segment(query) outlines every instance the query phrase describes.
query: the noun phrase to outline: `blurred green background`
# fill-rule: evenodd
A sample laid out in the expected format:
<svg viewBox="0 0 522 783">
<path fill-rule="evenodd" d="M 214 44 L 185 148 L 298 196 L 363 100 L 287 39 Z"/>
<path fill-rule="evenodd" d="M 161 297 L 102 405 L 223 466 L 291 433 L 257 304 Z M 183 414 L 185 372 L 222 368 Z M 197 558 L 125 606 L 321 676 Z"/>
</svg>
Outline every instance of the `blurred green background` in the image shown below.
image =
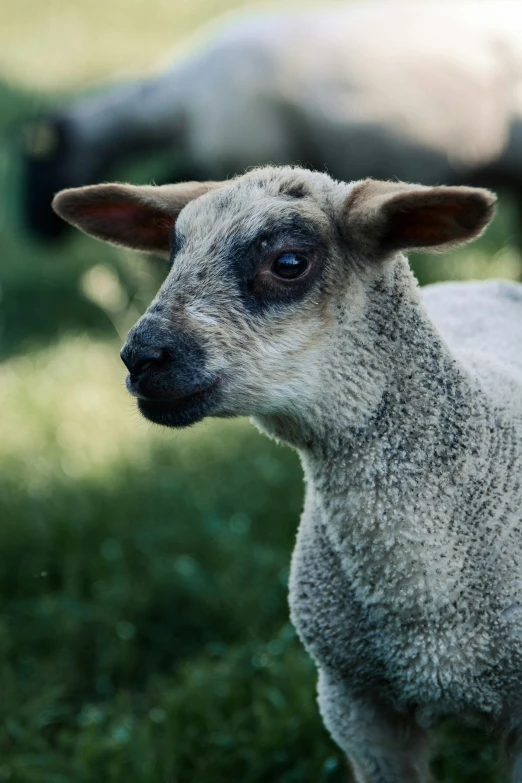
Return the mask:
<svg viewBox="0 0 522 783">
<path fill-rule="evenodd" d="M 117 355 L 125 334 L 149 301 L 166 271 L 160 264 L 77 236 L 51 251 L 30 242 L 22 231 L 17 208 L 21 175 L 17 154 L 24 122 L 58 99 L 120 71 L 147 68 L 174 43 L 185 39 L 201 22 L 228 8 L 251 5 L 227 0 L 184 3 L 179 0 L 48 0 L 2 0 L 0 51 L 0 552 L 0 781 L 27 783 L 175 783 L 347 781 L 346 765 L 321 724 L 315 702 L 315 674 L 288 621 L 286 578 L 304 490 L 296 455 L 263 439 L 246 421 L 204 423 L 184 432 L 163 431 L 141 420 L 124 388 L 124 370 Z M 477 246 L 450 256 L 412 259 L 422 283 L 448 278 L 521 277 L 522 260 L 515 247 L 516 226 L 513 206 L 505 198 L 494 226 Z M 494 741 L 449 725 L 439 733 L 434 766 L 440 781 L 456 783 L 499 781 Z M 121 174 L 138 181 L 143 177 L 138 168 Z"/>
</svg>

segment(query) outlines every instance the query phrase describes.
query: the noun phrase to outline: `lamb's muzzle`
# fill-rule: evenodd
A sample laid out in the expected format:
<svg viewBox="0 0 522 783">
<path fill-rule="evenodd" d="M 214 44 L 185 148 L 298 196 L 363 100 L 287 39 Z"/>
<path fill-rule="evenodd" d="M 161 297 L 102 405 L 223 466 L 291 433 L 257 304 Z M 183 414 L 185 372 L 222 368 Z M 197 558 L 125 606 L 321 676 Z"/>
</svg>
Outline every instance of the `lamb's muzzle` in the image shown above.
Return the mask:
<svg viewBox="0 0 522 783">
<path fill-rule="evenodd" d="M 429 779 L 427 730 L 448 715 L 478 716 L 502 733 L 512 732 L 513 780 L 520 783 L 521 747 L 517 734 L 522 715 L 522 614 L 512 608 L 522 603 L 522 286 L 503 282 L 443 284 L 420 291 L 400 250 L 414 247 L 447 248 L 481 234 L 493 215 L 495 198 L 489 191 L 454 187 L 427 187 L 369 180 L 345 184 L 320 174 L 293 168 L 265 168 L 228 182 L 162 188 L 103 185 L 63 192 L 54 200 L 57 212 L 87 232 L 118 244 L 170 254 L 171 270 L 147 312 L 130 333 L 124 355 L 131 370 L 130 384 L 146 417 L 177 427 L 207 416 L 251 415 L 262 430 L 294 446 L 300 453 L 307 484 L 305 508 L 292 561 L 290 599 L 293 622 L 319 669 L 319 703 L 326 726 L 351 760 L 358 783 L 425 783 Z M 185 418 L 172 416 L 167 405 L 186 398 Z"/>
<path fill-rule="evenodd" d="M 145 316 L 133 327 L 121 352 L 121 358 L 128 370 L 127 389 L 136 398 L 141 413 L 153 422 L 174 427 L 186 426 L 211 414 L 219 398 L 219 375 L 206 371 L 205 351 L 203 345 L 191 336 L 180 330 L 166 329 L 164 321 L 158 317 Z"/>
</svg>

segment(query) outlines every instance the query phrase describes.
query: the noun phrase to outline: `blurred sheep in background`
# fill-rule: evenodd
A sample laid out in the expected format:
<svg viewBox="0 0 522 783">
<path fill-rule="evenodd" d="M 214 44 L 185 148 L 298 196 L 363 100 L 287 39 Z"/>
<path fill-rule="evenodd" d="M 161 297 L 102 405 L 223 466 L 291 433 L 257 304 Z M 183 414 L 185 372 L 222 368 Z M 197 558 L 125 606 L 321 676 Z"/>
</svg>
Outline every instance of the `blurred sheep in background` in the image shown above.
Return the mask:
<svg viewBox="0 0 522 783">
<path fill-rule="evenodd" d="M 171 181 L 198 178 L 223 179 L 256 165 L 299 163 L 348 181 L 368 176 L 384 179 L 395 178 L 426 183 L 464 183 L 509 188 L 522 202 L 522 7 L 509 2 L 406 3 L 371 0 L 311 11 L 259 12 L 230 22 L 154 77 L 116 83 L 28 126 L 26 137 L 23 209 L 28 226 L 38 238 L 57 238 L 65 226 L 52 212 L 50 204 L 55 191 L 107 179 L 116 168 L 139 154 L 163 151 L 169 162 L 161 179 Z"/>
</svg>

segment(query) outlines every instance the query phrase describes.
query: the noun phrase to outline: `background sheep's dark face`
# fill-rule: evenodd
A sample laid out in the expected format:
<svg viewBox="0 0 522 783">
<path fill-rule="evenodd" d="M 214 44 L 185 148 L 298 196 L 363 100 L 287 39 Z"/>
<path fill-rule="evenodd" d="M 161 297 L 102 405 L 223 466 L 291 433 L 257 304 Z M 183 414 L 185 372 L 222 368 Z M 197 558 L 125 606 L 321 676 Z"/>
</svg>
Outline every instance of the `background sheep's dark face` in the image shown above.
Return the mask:
<svg viewBox="0 0 522 783">
<path fill-rule="evenodd" d="M 490 193 L 466 188 L 430 188 L 366 180 L 350 186 L 332 181 L 329 176 L 291 168 L 269 168 L 254 171 L 229 183 L 191 183 L 157 188 L 109 185 L 66 191 L 55 200 L 56 211 L 77 226 L 107 241 L 162 253 L 171 260 L 169 275 L 147 311 L 130 332 L 121 356 L 129 370 L 128 389 L 137 397 L 140 410 L 150 420 L 170 426 L 186 426 L 208 415 L 312 416 L 324 399 L 326 378 L 336 366 L 341 374 L 353 374 L 354 398 L 358 398 L 358 378 L 372 349 L 361 358 L 361 337 L 367 330 L 368 298 L 384 295 L 374 280 L 391 275 L 388 261 L 402 248 L 414 246 L 442 246 L 470 239 L 482 230 L 492 215 L 494 198 Z M 361 380 L 361 397 L 369 393 Z"/>
<path fill-rule="evenodd" d="M 57 115 L 45 117 L 28 124 L 23 135 L 22 165 L 23 171 L 22 211 L 27 228 L 37 239 L 52 240 L 61 237 L 67 229 L 66 224 L 57 217 L 51 207 L 53 197 L 60 189 L 75 187 L 93 182 L 101 177 L 98 162 L 93 162 L 94 155 L 82 155 L 80 149 L 76 149 L 72 128 L 66 118 Z"/>
</svg>

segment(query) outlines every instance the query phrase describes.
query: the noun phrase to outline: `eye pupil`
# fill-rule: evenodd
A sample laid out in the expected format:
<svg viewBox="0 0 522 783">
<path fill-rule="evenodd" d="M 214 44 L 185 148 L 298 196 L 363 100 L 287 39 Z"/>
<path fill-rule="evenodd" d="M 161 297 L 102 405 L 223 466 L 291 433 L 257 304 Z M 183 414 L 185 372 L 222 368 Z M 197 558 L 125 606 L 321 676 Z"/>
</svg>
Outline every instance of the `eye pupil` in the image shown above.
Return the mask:
<svg viewBox="0 0 522 783">
<path fill-rule="evenodd" d="M 278 277 L 285 279 L 295 279 L 301 276 L 308 268 L 308 260 L 303 256 L 292 253 L 284 253 L 275 260 L 272 266 L 273 273 Z"/>
</svg>

